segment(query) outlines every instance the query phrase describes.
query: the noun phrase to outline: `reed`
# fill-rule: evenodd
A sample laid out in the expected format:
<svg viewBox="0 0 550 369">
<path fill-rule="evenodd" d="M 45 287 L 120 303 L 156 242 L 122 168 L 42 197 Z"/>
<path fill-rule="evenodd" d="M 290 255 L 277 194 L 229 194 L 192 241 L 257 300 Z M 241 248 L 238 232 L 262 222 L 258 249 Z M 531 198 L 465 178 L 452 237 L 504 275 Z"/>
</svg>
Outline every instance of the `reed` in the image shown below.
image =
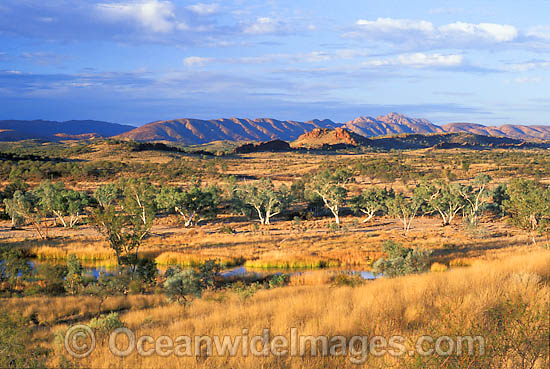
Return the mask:
<svg viewBox="0 0 550 369">
<path fill-rule="evenodd" d="M 315 269 L 340 266 L 340 262 L 338 260 L 334 260 L 310 257 L 299 258 L 289 257 L 284 259 L 268 259 L 248 260 L 244 263 L 246 267 L 264 269 Z"/>
<path fill-rule="evenodd" d="M 178 252 L 163 252 L 155 258 L 155 262 L 159 265 L 175 265 L 195 267 L 203 264 L 209 260 L 217 260 L 223 268 L 242 265 L 245 260 L 241 257 L 232 258 L 198 254 L 190 254 Z"/>
</svg>

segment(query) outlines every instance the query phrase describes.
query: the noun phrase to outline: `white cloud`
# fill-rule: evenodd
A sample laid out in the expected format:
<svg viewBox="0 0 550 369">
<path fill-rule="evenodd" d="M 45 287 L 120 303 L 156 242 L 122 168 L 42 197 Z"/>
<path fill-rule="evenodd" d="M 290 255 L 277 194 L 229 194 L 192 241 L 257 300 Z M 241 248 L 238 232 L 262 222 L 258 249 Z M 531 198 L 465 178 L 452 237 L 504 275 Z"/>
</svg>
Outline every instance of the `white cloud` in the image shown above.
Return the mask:
<svg viewBox="0 0 550 369">
<path fill-rule="evenodd" d="M 539 26 L 531 28 L 527 31 L 526 36 L 531 37 L 544 40 L 550 40 L 550 26 Z"/>
<path fill-rule="evenodd" d="M 188 67 L 199 66 L 203 66 L 209 62 L 210 62 L 214 59 L 211 58 L 195 56 L 190 56 L 192 57 L 186 57 L 183 61 L 184 65 Z"/>
<path fill-rule="evenodd" d="M 405 19 L 379 18 L 375 21 L 370 21 L 361 19 L 356 22 L 356 25 L 361 29 L 368 32 L 369 31 L 385 33 L 392 33 L 396 31 L 419 31 L 428 33 L 432 32 L 436 29 L 433 24 L 427 21 L 420 21 Z"/>
<path fill-rule="evenodd" d="M 142 1 L 125 3 L 102 3 L 97 5 L 97 9 L 105 16 L 114 21 L 136 21 L 143 27 L 153 32 L 162 33 L 172 32 L 175 28 L 181 29 L 184 25 L 175 21 L 174 5 L 170 1 L 147 0 Z"/>
<path fill-rule="evenodd" d="M 525 72 L 533 70 L 538 69 L 550 68 L 550 61 L 533 61 L 531 62 L 521 63 L 511 64 L 504 68 L 505 70 L 515 72 Z"/>
<path fill-rule="evenodd" d="M 281 30 L 282 26 L 281 22 L 272 18 L 266 17 L 259 17 L 255 22 L 244 29 L 244 33 L 250 34 L 254 34 L 258 35 L 263 34 L 275 33 Z"/>
<path fill-rule="evenodd" d="M 462 55 L 453 54 L 445 55 L 435 53 L 435 54 L 414 53 L 412 54 L 403 54 L 394 58 L 380 59 L 374 59 L 366 61 L 361 65 L 369 67 L 390 66 L 406 66 L 422 68 L 423 67 L 453 67 L 462 65 L 464 60 Z"/>
<path fill-rule="evenodd" d="M 507 42 L 515 40 L 518 36 L 518 31 L 514 26 L 488 23 L 473 24 L 460 22 L 450 24 L 439 27 L 439 30 L 444 37 L 469 38 L 478 38 L 490 40 L 496 42 Z"/>
<path fill-rule="evenodd" d="M 198 4 L 191 5 L 187 7 L 191 11 L 200 15 L 207 15 L 217 13 L 220 9 L 219 5 L 214 3 L 209 4 L 201 3 L 196 3 Z"/>
<path fill-rule="evenodd" d="M 463 45 L 467 43 L 473 44 L 500 43 L 515 41 L 519 37 L 519 32 L 515 27 L 508 25 L 488 23 L 473 24 L 471 23 L 457 22 L 440 26 L 436 26 L 431 22 L 423 20 L 419 20 L 384 18 L 379 18 L 373 21 L 361 19 L 356 22 L 354 31 L 347 34 L 348 37 L 385 40 L 393 42 L 406 42 L 432 44 L 444 46 L 450 46 Z"/>
<path fill-rule="evenodd" d="M 543 79 L 540 77 L 520 77 L 510 80 L 506 80 L 505 83 L 510 84 L 510 83 L 521 84 L 537 84 L 543 82 Z"/>
</svg>

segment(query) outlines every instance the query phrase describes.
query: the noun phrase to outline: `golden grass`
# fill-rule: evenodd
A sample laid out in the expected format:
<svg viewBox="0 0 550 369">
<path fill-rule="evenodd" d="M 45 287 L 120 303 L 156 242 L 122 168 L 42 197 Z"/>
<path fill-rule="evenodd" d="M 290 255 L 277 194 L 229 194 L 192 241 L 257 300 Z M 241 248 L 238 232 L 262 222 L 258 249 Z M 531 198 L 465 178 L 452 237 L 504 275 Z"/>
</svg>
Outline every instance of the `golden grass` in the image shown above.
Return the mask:
<svg viewBox="0 0 550 369">
<path fill-rule="evenodd" d="M 448 268 L 445 264 L 441 264 L 441 263 L 436 262 L 431 265 L 430 270 L 432 272 L 443 272 L 448 270 Z"/>
<path fill-rule="evenodd" d="M 305 280 L 323 280 L 321 276 L 293 278 L 289 287 L 258 291 L 252 298 L 245 300 L 228 291 L 216 293 L 213 297 L 196 300 L 188 308 L 173 304 L 143 309 L 133 308 L 120 317 L 139 336 L 147 334 L 156 337 L 167 335 L 175 338 L 180 335 L 239 335 L 244 327 L 249 329 L 250 336 L 261 333 L 263 328 L 270 328 L 273 335 L 289 335 L 290 327 L 296 327 L 301 335 L 385 336 L 402 335 L 415 342 L 416 338 L 426 334 L 435 336 L 484 335 L 491 357 L 476 357 L 474 363 L 466 363 L 471 357 L 460 357 L 453 367 L 488 368 L 518 368 L 521 358 L 513 351 L 506 348 L 505 342 L 514 342 L 521 353 L 534 354 L 542 336 L 542 350 L 533 368 L 546 368 L 549 362 L 544 350 L 544 340 L 548 340 L 550 285 L 550 253 L 542 250 L 501 260 L 480 262 L 469 268 L 452 269 L 446 272 L 377 280 L 355 288 L 312 285 Z M 134 353 L 123 360 L 113 357 L 105 340 L 101 341 L 91 356 L 77 363 L 87 367 L 150 368 L 315 368 L 356 368 L 347 358 L 315 357 L 296 358 L 286 357 L 203 357 L 141 357 Z M 370 355 L 364 367 L 389 368 L 408 368 L 442 367 L 434 357 L 393 358 L 388 356 L 377 357 Z M 506 320 L 502 323 L 491 319 L 496 316 Z M 55 356 L 51 365 L 57 364 Z M 64 352 L 58 350 L 56 356 Z"/>
<path fill-rule="evenodd" d="M 289 257 L 285 259 L 249 260 L 245 262 L 245 267 L 265 269 L 311 269 L 332 267 L 336 267 L 340 266 L 340 262 L 337 260 L 328 260 L 320 258 L 310 257 L 302 257 L 296 256 L 294 257 Z"/>
<path fill-rule="evenodd" d="M 238 257 L 234 258 L 213 256 L 204 255 L 188 254 L 177 252 L 164 252 L 155 258 L 155 262 L 159 265 L 170 265 L 193 266 L 197 266 L 203 264 L 208 260 L 217 260 L 222 267 L 230 267 L 235 266 L 242 265 L 244 261 L 242 258 Z"/>
</svg>

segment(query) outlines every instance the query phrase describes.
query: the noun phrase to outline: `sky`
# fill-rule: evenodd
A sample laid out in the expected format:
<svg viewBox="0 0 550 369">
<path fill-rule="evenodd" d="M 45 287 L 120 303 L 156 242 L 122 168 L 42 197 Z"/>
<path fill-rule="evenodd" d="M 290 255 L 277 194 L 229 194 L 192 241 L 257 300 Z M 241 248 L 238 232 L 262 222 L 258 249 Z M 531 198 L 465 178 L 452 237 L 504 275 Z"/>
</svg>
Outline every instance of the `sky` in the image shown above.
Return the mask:
<svg viewBox="0 0 550 369">
<path fill-rule="evenodd" d="M 52 120 L 93 119 L 136 125 L 158 120 L 185 118 L 211 119 L 225 117 L 255 118 L 262 117 L 296 120 L 326 119 L 343 122 L 362 116 L 373 116 L 396 112 L 442 124 L 452 122 L 474 122 L 488 125 L 505 124 L 550 124 L 550 0 L 497 1 L 477 0 L 448 1 L 342 0 L 262 0 L 187 1 L 179 0 L 0 0 L 0 119 L 45 119 Z"/>
</svg>

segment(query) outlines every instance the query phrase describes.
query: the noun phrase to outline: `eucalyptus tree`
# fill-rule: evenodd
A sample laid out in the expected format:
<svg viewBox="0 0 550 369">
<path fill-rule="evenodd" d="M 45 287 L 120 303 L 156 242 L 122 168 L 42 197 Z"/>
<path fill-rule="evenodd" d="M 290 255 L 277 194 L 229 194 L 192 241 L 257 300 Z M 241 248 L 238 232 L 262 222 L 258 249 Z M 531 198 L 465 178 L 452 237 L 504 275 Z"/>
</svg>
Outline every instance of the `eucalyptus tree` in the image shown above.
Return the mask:
<svg viewBox="0 0 550 369">
<path fill-rule="evenodd" d="M 330 210 L 334 217 L 336 224 L 340 224 L 340 216 L 339 216 L 341 208 L 345 203 L 348 190 L 344 186 L 351 181 L 352 177 L 351 173 L 345 169 L 338 169 L 334 170 L 330 169 L 325 169 L 314 176 L 308 184 L 307 190 L 314 196 L 321 199 L 326 207 Z"/>
<path fill-rule="evenodd" d="M 218 212 L 218 206 L 220 202 L 219 190 L 215 187 L 207 187 L 203 188 L 196 184 L 187 190 L 178 187 L 168 186 L 162 186 L 155 199 L 157 206 L 161 209 L 173 211 L 182 216 L 184 220 L 185 227 L 190 227 L 198 224 L 201 220 L 215 218 Z"/>
<path fill-rule="evenodd" d="M 156 192 L 153 186 L 144 180 L 131 179 L 118 182 L 115 186 L 111 185 L 101 186 L 96 192 L 101 198 L 96 198 L 99 205 L 92 213 L 90 219 L 97 231 L 103 235 L 115 253 L 119 265 L 128 264 L 137 265 L 138 253 L 143 240 L 149 236 L 156 213 L 154 198 Z"/>
<path fill-rule="evenodd" d="M 532 238 L 533 243 L 536 244 L 536 233 L 544 233 L 548 236 L 550 229 L 550 188 L 536 181 L 524 179 L 513 179 L 508 184 L 506 191 L 509 198 L 503 202 L 504 209 L 511 217 L 513 223 L 523 229 L 528 230 Z"/>
<path fill-rule="evenodd" d="M 366 215 L 362 222 L 365 223 L 373 219 L 376 214 L 385 214 L 388 212 L 387 201 L 395 195 L 393 189 L 390 190 L 377 188 L 365 189 L 361 194 L 354 197 L 350 201 L 352 209 L 356 212 L 360 212 Z"/>
<path fill-rule="evenodd" d="M 416 192 L 424 200 L 429 212 L 436 212 L 441 216 L 443 226 L 450 225 L 454 219 L 468 204 L 468 203 L 463 195 L 466 193 L 466 187 L 458 183 L 451 183 L 443 181 L 437 181 L 434 183 L 423 183 L 418 187 Z"/>
<path fill-rule="evenodd" d="M 238 186 L 236 190 L 237 201 L 246 208 L 252 208 L 256 213 L 261 224 L 270 224 L 271 218 L 279 214 L 287 208 L 290 202 L 289 189 L 284 185 L 276 189 L 270 178 L 264 178 L 256 183 L 248 183 Z"/>
<path fill-rule="evenodd" d="M 404 234 L 407 235 L 411 227 L 413 221 L 418 214 L 420 209 L 424 203 L 424 201 L 421 195 L 418 191 L 412 191 L 412 196 L 407 196 L 402 193 L 396 193 L 395 196 L 388 198 L 386 204 L 389 214 L 397 218 L 402 224 Z"/>
</svg>

